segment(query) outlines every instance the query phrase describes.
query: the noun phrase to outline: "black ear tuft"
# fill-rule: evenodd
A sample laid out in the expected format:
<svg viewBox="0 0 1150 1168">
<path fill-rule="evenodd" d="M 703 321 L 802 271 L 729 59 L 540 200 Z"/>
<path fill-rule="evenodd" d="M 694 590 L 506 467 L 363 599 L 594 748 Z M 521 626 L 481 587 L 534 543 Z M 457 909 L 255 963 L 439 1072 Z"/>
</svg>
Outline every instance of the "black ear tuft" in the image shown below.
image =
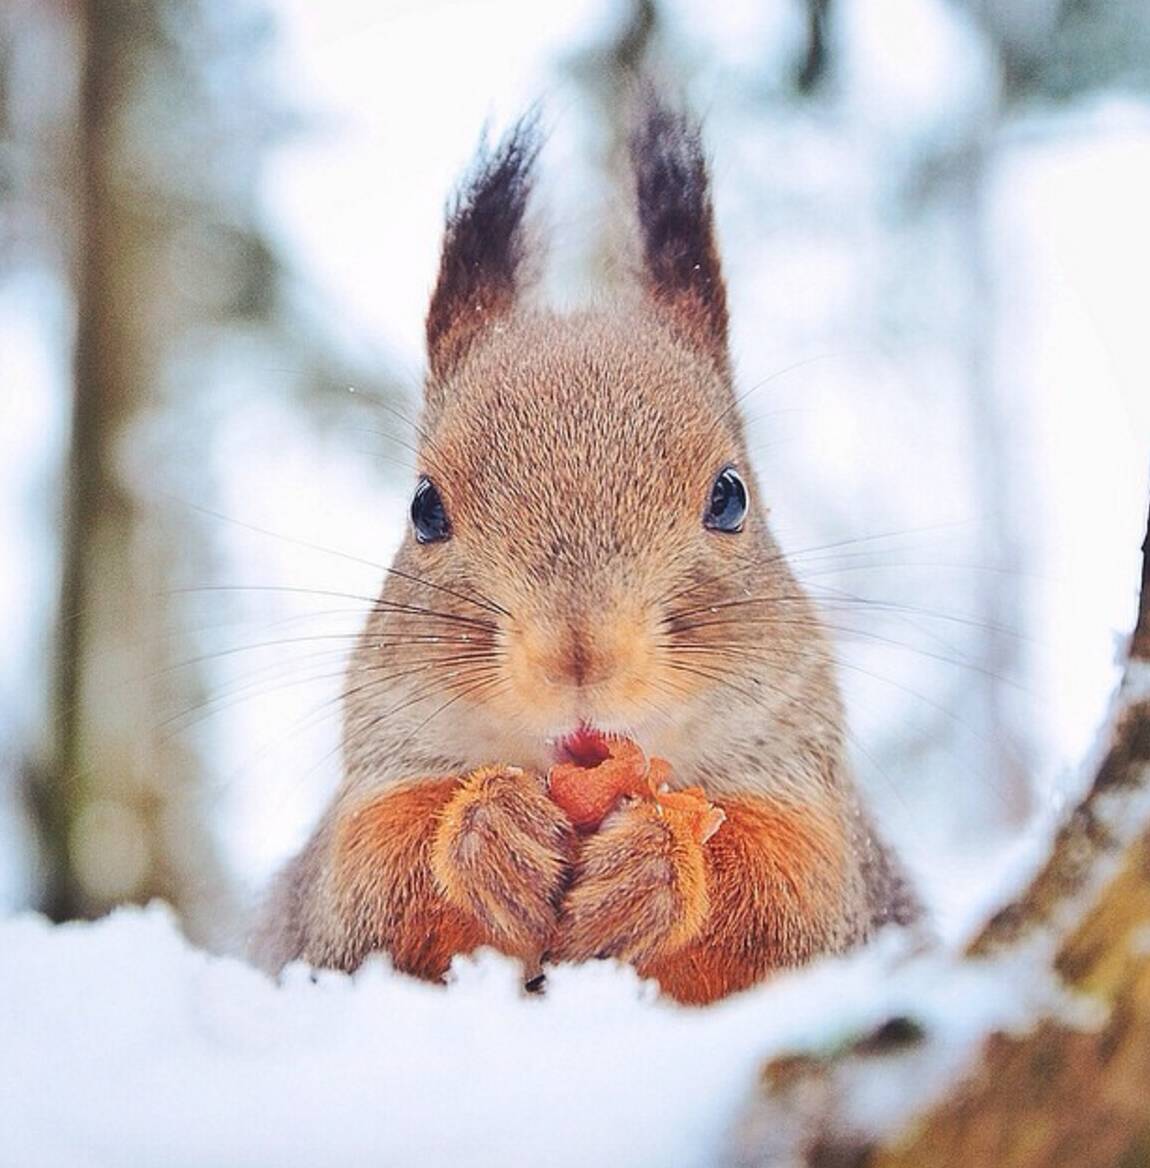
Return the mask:
<svg viewBox="0 0 1150 1168">
<path fill-rule="evenodd" d="M 428 356 L 433 379 L 442 378 L 459 360 L 475 338 L 493 318 L 510 310 L 514 303 L 524 248 L 524 220 L 533 180 L 533 171 L 540 144 L 537 114 L 533 110 L 514 126 L 492 151 L 482 145 L 469 176 L 449 208 L 439 272 L 426 321 Z"/>
<path fill-rule="evenodd" d="M 725 371 L 727 364 L 727 318 L 726 295 L 714 232 L 708 169 L 698 124 L 686 115 L 670 107 L 652 90 L 646 91 L 631 142 L 631 158 L 635 178 L 638 220 L 647 290 L 693 343 L 705 349 Z"/>
</svg>

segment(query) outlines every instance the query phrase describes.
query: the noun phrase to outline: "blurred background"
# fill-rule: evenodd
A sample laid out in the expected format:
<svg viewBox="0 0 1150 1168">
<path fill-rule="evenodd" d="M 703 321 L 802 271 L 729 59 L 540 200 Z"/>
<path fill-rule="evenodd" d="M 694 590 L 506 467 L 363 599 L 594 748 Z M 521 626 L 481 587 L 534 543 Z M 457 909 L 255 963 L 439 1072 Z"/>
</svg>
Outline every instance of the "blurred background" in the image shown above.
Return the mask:
<svg viewBox="0 0 1150 1168">
<path fill-rule="evenodd" d="M 355 0 L 5 0 L 0 11 L 0 912 L 35 907 L 57 919 L 101 914 L 119 902 L 166 898 L 199 942 L 232 945 L 263 882 L 304 837 L 338 778 L 341 664 L 404 525 L 422 364 L 420 338 L 446 196 L 480 139 L 541 97 L 549 134 L 539 212 L 556 242 L 548 287 L 559 301 L 579 301 L 612 275 L 611 221 L 620 192 L 621 92 L 637 68 L 667 79 L 705 117 L 733 317 L 735 359 L 765 500 L 801 579 L 819 599 L 838 643 L 858 774 L 950 936 L 958 936 L 1030 857 L 1077 788 L 1115 677 L 1114 657 L 1132 620 L 1150 457 L 1150 5 L 1136 0 Z"/>
</svg>

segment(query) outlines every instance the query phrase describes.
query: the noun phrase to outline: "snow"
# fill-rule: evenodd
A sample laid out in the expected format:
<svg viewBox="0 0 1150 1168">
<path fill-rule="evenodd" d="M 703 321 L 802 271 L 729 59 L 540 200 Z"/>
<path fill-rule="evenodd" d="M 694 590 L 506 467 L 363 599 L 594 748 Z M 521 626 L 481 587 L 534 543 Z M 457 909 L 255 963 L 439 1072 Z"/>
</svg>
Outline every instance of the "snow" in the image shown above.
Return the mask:
<svg viewBox="0 0 1150 1168">
<path fill-rule="evenodd" d="M 10 1074 L 0 1082 L 0 1164 L 77 1168 L 227 1164 L 231 1168 L 328 1164 L 517 1165 L 707 1166 L 725 1160 L 764 1058 L 783 1049 L 831 1050 L 894 1015 L 908 1015 L 939 1036 L 908 1082 L 870 1084 L 867 1096 L 871 1122 L 880 1123 L 939 1090 L 989 1026 L 1021 1027 L 1053 991 L 1028 969 L 1004 977 L 1001 965 L 959 965 L 944 953 L 907 957 L 905 939 L 893 935 L 850 959 L 830 960 L 704 1010 L 667 1003 L 629 969 L 606 963 L 554 969 L 543 997 L 522 994 L 514 964 L 491 952 L 457 962 L 447 988 L 414 981 L 376 961 L 353 977 L 292 967 L 280 985 L 237 959 L 198 952 L 182 938 L 168 909 L 157 906 L 119 910 L 101 922 L 53 927 L 33 914 L 0 921 L 0 1047 Z"/>
</svg>

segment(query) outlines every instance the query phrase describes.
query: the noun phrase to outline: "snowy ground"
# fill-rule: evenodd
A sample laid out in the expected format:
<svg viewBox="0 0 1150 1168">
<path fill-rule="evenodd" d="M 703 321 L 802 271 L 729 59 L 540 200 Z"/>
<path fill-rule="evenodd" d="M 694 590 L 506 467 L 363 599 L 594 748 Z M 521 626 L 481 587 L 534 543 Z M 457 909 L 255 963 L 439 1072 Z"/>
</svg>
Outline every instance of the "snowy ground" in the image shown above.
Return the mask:
<svg viewBox="0 0 1150 1168">
<path fill-rule="evenodd" d="M 353 978 L 292 969 L 281 987 L 236 959 L 210 956 L 187 945 L 164 908 L 120 911 L 100 923 L 52 927 L 30 914 L 0 923 L 0 1047 L 7 1072 L 0 1082 L 0 1165 L 43 1168 L 135 1168 L 400 1165 L 690 1166 L 722 1163 L 764 1056 L 785 1047 L 826 1048 L 867 1030 L 896 1010 L 947 1034 L 944 1062 L 915 1070 L 916 1083 L 878 1084 L 867 1105 L 871 1123 L 914 1091 L 933 1090 L 986 1024 L 1020 1025 L 1046 990 L 1032 977 L 991 978 L 990 970 L 959 973 L 940 955 L 900 962 L 893 939 L 848 961 L 833 961 L 708 1009 L 686 1009 L 663 1002 L 628 969 L 601 963 L 553 970 L 545 998 L 523 996 L 512 964 L 493 954 L 458 963 L 451 986 L 435 988 L 372 965 Z"/>
</svg>

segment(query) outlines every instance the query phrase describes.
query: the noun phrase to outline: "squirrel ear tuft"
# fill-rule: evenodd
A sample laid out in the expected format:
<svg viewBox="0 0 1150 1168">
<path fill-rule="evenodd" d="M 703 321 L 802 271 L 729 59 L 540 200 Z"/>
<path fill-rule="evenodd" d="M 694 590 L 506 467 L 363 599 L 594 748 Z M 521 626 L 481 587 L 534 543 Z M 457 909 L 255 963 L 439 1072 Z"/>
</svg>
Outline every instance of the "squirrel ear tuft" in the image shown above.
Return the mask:
<svg viewBox="0 0 1150 1168">
<path fill-rule="evenodd" d="M 697 347 L 702 348 L 725 371 L 728 367 L 726 294 L 714 232 L 708 168 L 698 123 L 666 103 L 652 88 L 645 90 L 631 142 L 631 160 L 635 181 L 638 223 L 646 289 L 675 326 Z"/>
<path fill-rule="evenodd" d="M 477 336 L 515 304 L 524 249 L 524 222 L 540 140 L 537 114 L 534 110 L 513 126 L 493 150 L 482 144 L 470 173 L 448 209 L 439 273 L 426 320 L 426 337 L 432 382 L 440 380 L 456 366 Z"/>
</svg>

